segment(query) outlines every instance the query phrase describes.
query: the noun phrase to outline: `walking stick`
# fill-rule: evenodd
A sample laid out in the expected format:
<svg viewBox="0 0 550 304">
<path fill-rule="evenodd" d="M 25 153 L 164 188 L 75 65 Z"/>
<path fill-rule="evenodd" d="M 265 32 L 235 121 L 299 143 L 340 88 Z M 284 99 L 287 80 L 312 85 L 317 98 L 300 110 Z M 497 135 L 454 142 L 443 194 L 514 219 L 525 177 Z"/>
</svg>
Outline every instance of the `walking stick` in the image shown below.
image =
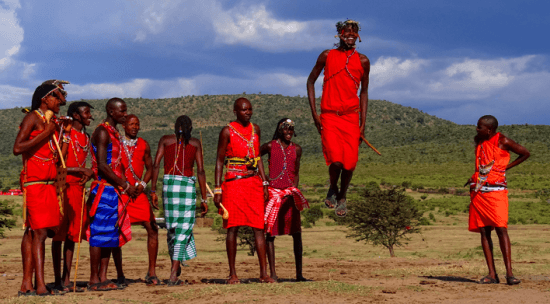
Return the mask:
<svg viewBox="0 0 550 304">
<path fill-rule="evenodd" d="M 77 252 L 77 256 L 75 269 L 74 282 L 73 290 L 75 294 L 76 293 L 77 275 L 78 271 L 79 257 L 81 245 L 82 223 L 83 220 L 84 206 L 86 191 L 86 189 L 83 189 L 82 202 L 81 206 L 82 206 L 81 210 L 80 225 L 81 225 L 79 233 L 79 240 Z"/>
<path fill-rule="evenodd" d="M 367 141 L 363 135 L 361 135 L 361 139 L 375 152 L 379 155 L 381 156 L 381 153 L 372 145 Z"/>
<path fill-rule="evenodd" d="M 53 134 L 52 134 L 55 144 L 61 159 L 62 167 L 65 168 L 66 168 L 65 160 L 64 160 L 61 149 L 57 140 L 55 133 Z M 44 114 L 47 122 L 48 124 L 50 121 L 50 120 L 54 114 L 51 110 L 49 110 Z"/>
</svg>

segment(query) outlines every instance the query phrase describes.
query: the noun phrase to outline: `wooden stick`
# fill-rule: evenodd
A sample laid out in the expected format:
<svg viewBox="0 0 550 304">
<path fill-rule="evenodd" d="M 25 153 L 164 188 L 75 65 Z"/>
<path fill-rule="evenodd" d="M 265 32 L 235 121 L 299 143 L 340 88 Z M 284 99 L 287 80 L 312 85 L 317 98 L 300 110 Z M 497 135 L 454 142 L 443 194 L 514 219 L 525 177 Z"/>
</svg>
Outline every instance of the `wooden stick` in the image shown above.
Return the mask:
<svg viewBox="0 0 550 304">
<path fill-rule="evenodd" d="M 367 141 L 363 135 L 361 135 L 361 139 L 375 152 L 379 155 L 381 156 L 381 153 L 372 145 Z"/>
<path fill-rule="evenodd" d="M 55 133 L 53 134 L 52 134 L 56 147 L 60 156 L 61 161 L 63 169 L 64 168 L 66 168 L 66 166 L 64 158 L 62 154 L 62 152 L 56 137 Z M 47 122 L 48 124 L 50 121 L 50 120 L 54 113 L 50 110 L 49 110 L 44 114 Z"/>
<path fill-rule="evenodd" d="M 84 206 L 86 191 L 84 187 L 82 198 L 82 202 L 81 207 L 82 205 L 80 221 L 79 240 L 77 252 L 77 256 L 75 269 L 74 282 L 74 283 L 73 289 L 76 294 L 77 275 L 78 271 L 79 257 L 81 245 L 82 239 L 81 241 L 82 227 L 83 216 L 84 210 Z"/>
<path fill-rule="evenodd" d="M 220 207 L 223 209 L 223 213 L 222 217 L 225 221 L 226 220 L 229 218 L 229 213 L 223 205 L 224 204 L 220 203 Z"/>
<path fill-rule="evenodd" d="M 208 191 L 209 191 L 210 194 L 213 199 L 214 195 L 211 189 L 208 184 L 209 183 L 205 183 Z M 201 154 L 203 157 L 203 152 L 202 145 L 203 141 L 202 140 L 202 131 L 200 131 L 200 136 L 201 150 Z M 204 160 L 204 157 L 203 158 Z"/>
</svg>

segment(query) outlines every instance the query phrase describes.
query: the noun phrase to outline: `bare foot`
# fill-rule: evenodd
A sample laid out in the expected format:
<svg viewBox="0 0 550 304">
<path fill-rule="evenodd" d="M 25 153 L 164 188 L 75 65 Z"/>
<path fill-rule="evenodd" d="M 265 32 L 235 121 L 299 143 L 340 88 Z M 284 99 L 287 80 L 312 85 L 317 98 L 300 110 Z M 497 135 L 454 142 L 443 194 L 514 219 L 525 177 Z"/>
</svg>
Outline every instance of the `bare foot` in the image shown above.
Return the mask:
<svg viewBox="0 0 550 304">
<path fill-rule="evenodd" d="M 240 284 L 240 281 L 236 275 L 231 275 L 233 276 L 230 276 L 226 282 L 226 284 Z"/>
<path fill-rule="evenodd" d="M 260 283 L 277 283 L 277 281 L 272 278 L 268 276 L 264 277 L 261 277 L 260 279 Z"/>
</svg>

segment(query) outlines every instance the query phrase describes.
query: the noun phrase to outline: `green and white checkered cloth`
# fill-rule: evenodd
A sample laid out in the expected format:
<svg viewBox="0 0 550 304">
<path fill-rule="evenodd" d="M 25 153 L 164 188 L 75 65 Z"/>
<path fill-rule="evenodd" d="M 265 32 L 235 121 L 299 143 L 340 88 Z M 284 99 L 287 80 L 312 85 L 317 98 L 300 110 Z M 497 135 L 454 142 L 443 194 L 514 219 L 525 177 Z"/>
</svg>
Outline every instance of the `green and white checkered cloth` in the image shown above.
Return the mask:
<svg viewBox="0 0 550 304">
<path fill-rule="evenodd" d="M 189 260 L 196 257 L 196 250 L 193 232 L 193 227 L 195 223 L 196 196 L 195 177 L 188 177 L 177 175 L 164 175 L 163 184 L 163 195 L 165 219 L 168 232 L 167 237 L 169 252 L 172 260 L 183 261 Z"/>
</svg>

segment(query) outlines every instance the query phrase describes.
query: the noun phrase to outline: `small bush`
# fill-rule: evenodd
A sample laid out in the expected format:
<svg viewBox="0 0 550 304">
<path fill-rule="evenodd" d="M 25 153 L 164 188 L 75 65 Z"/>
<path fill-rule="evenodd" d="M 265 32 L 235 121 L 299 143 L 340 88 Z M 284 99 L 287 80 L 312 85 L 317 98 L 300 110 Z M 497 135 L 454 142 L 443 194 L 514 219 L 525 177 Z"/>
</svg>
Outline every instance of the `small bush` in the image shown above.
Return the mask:
<svg viewBox="0 0 550 304">
<path fill-rule="evenodd" d="M 423 200 L 424 200 L 429 196 L 427 194 L 423 194 L 420 198 Z"/>
<path fill-rule="evenodd" d="M 15 227 L 16 222 L 14 218 L 13 219 L 14 212 L 13 207 L 10 201 L 4 200 L 0 202 L 0 238 L 4 238 L 4 229 L 7 228 L 11 230 L 11 228 Z"/>
<path fill-rule="evenodd" d="M 323 218 L 323 212 L 320 205 L 313 205 L 315 206 L 309 208 L 302 212 L 302 225 L 306 228 L 311 228 L 316 222 L 322 218 Z"/>
<path fill-rule="evenodd" d="M 404 240 L 409 240 L 408 235 L 414 233 L 420 233 L 419 225 L 422 215 L 418 209 L 414 200 L 405 194 L 404 189 L 393 188 L 388 190 L 366 191 L 362 196 L 363 200 L 350 204 L 347 219 L 348 225 L 351 230 L 347 237 L 354 237 L 358 241 L 372 242 L 375 245 L 381 245 L 385 247 L 389 250 L 391 256 L 395 258 L 394 247 L 402 245 Z"/>
</svg>

